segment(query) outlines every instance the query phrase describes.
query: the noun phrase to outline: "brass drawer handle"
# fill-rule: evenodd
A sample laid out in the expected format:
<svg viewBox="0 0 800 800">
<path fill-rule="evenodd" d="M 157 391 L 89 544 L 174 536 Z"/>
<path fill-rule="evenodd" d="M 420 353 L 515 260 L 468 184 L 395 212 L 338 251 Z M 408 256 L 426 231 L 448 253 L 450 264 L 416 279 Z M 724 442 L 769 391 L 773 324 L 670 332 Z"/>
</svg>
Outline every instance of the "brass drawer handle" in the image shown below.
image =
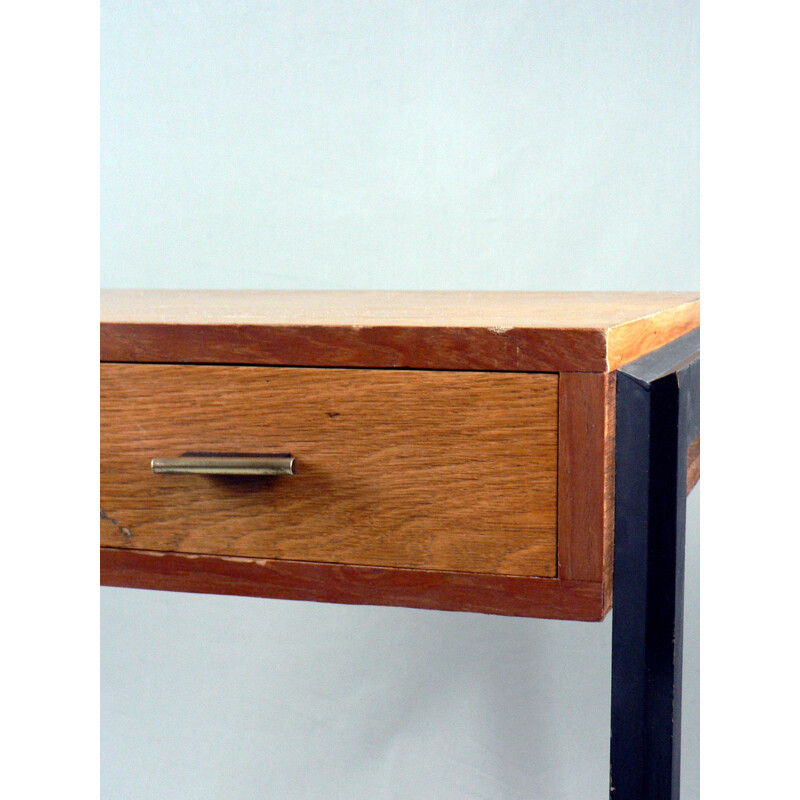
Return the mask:
<svg viewBox="0 0 800 800">
<path fill-rule="evenodd" d="M 181 456 L 174 458 L 153 458 L 151 462 L 152 472 L 158 474 L 190 474 L 240 476 L 274 476 L 294 474 L 294 457 L 290 454 L 236 454 L 206 453 L 185 453 Z"/>
</svg>

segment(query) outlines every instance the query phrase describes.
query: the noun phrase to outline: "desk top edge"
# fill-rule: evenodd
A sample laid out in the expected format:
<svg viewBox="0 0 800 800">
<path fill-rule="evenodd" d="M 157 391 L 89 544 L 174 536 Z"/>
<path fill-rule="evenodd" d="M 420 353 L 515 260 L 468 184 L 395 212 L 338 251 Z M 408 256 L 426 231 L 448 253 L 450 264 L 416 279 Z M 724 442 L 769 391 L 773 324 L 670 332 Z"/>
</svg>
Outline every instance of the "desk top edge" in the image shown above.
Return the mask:
<svg viewBox="0 0 800 800">
<path fill-rule="evenodd" d="M 218 339 L 225 330 L 233 334 L 245 328 L 268 335 L 270 330 L 325 333 L 350 336 L 374 349 L 370 336 L 382 337 L 389 331 L 406 341 L 413 337 L 415 351 L 462 343 L 465 349 L 480 343 L 481 351 L 519 349 L 528 350 L 518 361 L 506 359 L 512 368 L 591 371 L 611 371 L 699 326 L 699 294 L 690 292 L 498 292 L 292 291 L 149 290 L 101 289 L 101 357 L 105 360 L 146 360 L 156 332 L 188 326 L 199 328 Z M 393 357 L 373 363 L 372 356 L 362 362 L 356 356 L 353 366 L 416 366 L 416 362 Z M 140 336 L 147 347 L 135 347 L 135 357 L 126 357 L 118 345 L 119 338 Z M 169 360 L 170 352 L 159 352 L 154 360 Z M 193 360 L 176 350 L 176 361 Z M 435 359 L 427 357 L 424 364 L 436 369 Z M 496 365 L 489 358 L 486 368 L 510 368 Z M 480 360 L 464 366 L 482 369 Z M 116 338 L 111 346 L 113 328 Z"/>
</svg>

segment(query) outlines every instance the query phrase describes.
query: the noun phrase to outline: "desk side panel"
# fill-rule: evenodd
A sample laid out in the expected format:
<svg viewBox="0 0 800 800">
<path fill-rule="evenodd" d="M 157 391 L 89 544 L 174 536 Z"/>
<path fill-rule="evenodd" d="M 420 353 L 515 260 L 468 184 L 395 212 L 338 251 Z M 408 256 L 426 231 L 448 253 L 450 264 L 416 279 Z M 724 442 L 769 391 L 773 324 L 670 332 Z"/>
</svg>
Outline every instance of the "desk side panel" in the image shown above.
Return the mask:
<svg viewBox="0 0 800 800">
<path fill-rule="evenodd" d="M 615 450 L 615 411 L 616 373 L 562 373 L 559 378 L 559 458 L 558 541 L 559 577 L 568 580 L 604 582 L 609 607 L 611 598 L 613 554 Z"/>
</svg>

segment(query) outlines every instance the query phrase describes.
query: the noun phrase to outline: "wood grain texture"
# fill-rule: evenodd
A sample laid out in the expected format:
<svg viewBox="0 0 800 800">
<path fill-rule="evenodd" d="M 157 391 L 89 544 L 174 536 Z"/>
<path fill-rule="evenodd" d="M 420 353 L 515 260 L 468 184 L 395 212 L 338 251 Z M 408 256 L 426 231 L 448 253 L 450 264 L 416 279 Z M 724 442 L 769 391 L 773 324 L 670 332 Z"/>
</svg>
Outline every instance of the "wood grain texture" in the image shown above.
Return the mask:
<svg viewBox="0 0 800 800">
<path fill-rule="evenodd" d="M 662 347 L 700 326 L 700 309 L 698 300 L 687 305 L 667 307 L 656 313 L 610 327 L 608 331 L 608 370 L 614 370 Z"/>
<path fill-rule="evenodd" d="M 567 581 L 555 579 L 363 566 L 156 552 L 103 547 L 101 553 L 101 585 L 150 589 L 354 604 L 364 604 L 474 612 L 529 617 L 597 621 L 606 616 L 601 583 Z"/>
<path fill-rule="evenodd" d="M 124 364 L 102 364 L 101 369 L 101 544 L 111 547 L 249 557 L 553 577 L 556 573 L 557 375 Z M 289 452 L 297 457 L 295 477 L 250 480 L 151 474 L 150 458 L 176 456 L 188 451 L 233 452 Z"/>
<path fill-rule="evenodd" d="M 225 363 L 289 366 L 536 371 L 608 371 L 685 333 L 699 324 L 699 299 L 693 293 L 363 292 L 190 292 L 107 290 L 101 294 L 101 360 L 122 362 Z"/>
<path fill-rule="evenodd" d="M 604 426 L 605 450 L 603 506 L 604 526 L 603 524 L 603 581 L 604 615 L 612 608 L 613 600 L 615 505 L 616 469 L 616 372 L 611 372 L 606 378 L 606 393 Z"/>
<path fill-rule="evenodd" d="M 559 387 L 559 489 L 558 493 L 559 577 L 566 579 L 602 582 L 605 588 L 606 601 L 610 606 L 613 563 L 615 403 L 615 373 L 561 373 Z"/>
<path fill-rule="evenodd" d="M 690 493 L 699 480 L 700 476 L 700 436 L 698 435 L 689 446 L 687 456 L 687 495 Z"/>
</svg>

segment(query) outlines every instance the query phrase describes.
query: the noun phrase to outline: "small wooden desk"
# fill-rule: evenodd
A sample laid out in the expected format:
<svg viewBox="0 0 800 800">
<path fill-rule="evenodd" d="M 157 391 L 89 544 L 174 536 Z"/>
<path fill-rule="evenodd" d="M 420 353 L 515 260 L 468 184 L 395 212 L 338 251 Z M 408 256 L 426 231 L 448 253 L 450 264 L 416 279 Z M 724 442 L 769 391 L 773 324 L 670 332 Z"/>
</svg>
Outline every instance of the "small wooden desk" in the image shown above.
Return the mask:
<svg viewBox="0 0 800 800">
<path fill-rule="evenodd" d="M 391 605 L 578 620 L 602 620 L 614 601 L 612 675 L 612 795 L 616 800 L 678 797 L 680 686 L 685 498 L 699 476 L 699 299 L 687 293 L 220 292 L 104 291 L 101 315 L 101 582 L 105 585 L 349 603 Z"/>
</svg>

